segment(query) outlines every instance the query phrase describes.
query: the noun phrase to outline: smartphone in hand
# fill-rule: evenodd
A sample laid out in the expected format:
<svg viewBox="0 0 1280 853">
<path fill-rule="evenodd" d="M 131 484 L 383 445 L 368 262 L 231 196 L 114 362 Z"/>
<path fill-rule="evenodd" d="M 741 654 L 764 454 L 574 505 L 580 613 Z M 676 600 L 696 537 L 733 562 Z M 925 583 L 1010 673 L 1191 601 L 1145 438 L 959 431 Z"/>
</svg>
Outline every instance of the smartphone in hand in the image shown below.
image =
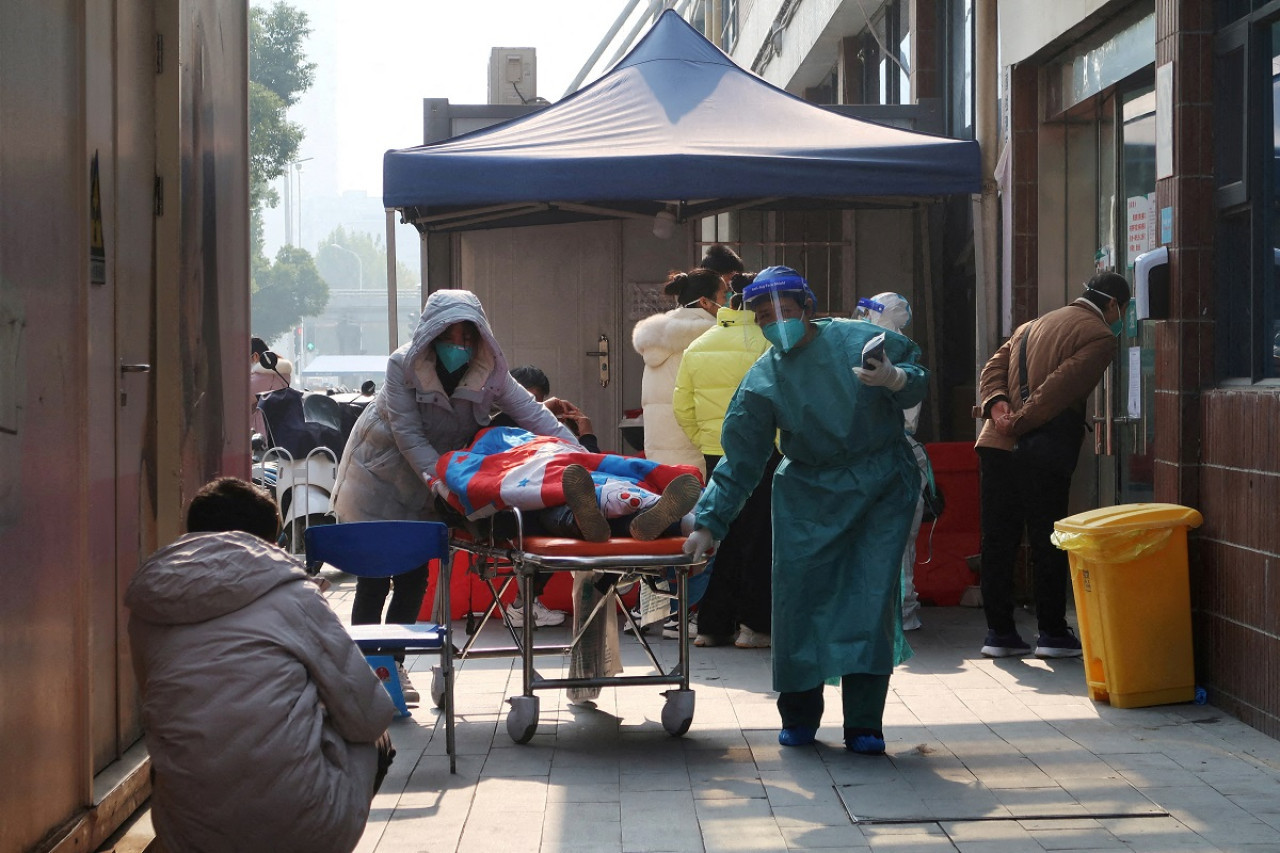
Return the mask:
<svg viewBox="0 0 1280 853">
<path fill-rule="evenodd" d="M 869 364 L 869 360 L 875 360 L 876 362 L 883 363 L 885 359 L 885 337 L 884 333 L 880 333 L 868 341 L 864 346 L 862 352 L 862 367 L 865 369 L 874 369 L 873 365 Z"/>
</svg>

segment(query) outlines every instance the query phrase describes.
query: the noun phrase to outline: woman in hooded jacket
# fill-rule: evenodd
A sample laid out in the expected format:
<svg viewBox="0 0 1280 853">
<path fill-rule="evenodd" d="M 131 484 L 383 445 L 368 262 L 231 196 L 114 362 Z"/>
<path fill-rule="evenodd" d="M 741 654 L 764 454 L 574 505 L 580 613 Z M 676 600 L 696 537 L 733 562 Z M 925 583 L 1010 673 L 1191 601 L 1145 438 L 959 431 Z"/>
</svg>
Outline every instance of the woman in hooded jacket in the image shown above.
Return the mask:
<svg viewBox="0 0 1280 853">
<path fill-rule="evenodd" d="M 521 427 L 539 435 L 556 436 L 578 446 L 571 432 L 510 375 L 508 363 L 489 326 L 479 299 L 467 290 L 440 290 L 429 295 L 411 341 L 389 356 L 384 384 L 355 424 L 339 465 L 333 496 L 334 512 L 340 521 L 403 520 L 438 520 L 427 483 L 441 454 L 468 446 L 497 410 L 506 413 Z M 352 624 L 380 623 L 388 592 L 394 588 L 386 615 L 387 623 L 416 623 L 427 584 L 426 565 L 392 579 L 359 578 L 353 603 Z M 409 702 L 419 698 L 401 670 L 401 679 Z"/>
<path fill-rule="evenodd" d="M 632 337 L 633 346 L 644 362 L 641 391 L 644 425 L 644 451 L 646 457 L 663 464 L 693 466 L 706 475 L 704 456 L 678 423 L 674 413 L 673 400 L 679 366 L 685 349 L 704 332 L 715 325 L 717 313 L 726 301 L 727 286 L 720 274 L 708 269 L 698 268 L 687 273 L 677 272 L 671 275 L 663 292 L 678 297 L 679 307 L 644 319 L 635 326 Z"/>
</svg>

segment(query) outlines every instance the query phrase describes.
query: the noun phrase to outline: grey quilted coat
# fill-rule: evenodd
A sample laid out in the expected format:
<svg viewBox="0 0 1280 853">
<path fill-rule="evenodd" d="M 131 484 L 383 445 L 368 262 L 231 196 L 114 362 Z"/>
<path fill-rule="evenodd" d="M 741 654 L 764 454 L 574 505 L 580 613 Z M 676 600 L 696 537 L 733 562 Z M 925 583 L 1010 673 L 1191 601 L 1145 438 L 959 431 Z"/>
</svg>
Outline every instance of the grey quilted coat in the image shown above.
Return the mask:
<svg viewBox="0 0 1280 853">
<path fill-rule="evenodd" d="M 393 719 L 394 709 L 382 685 L 301 565 L 283 550 L 244 532 L 187 534 L 152 555 L 133 578 L 126 593 L 133 660 L 142 693 L 142 721 L 155 775 L 151 809 L 158 836 L 170 851 L 228 851 L 274 853 L 305 850 L 337 853 L 355 848 L 367 821 L 377 761 L 374 742 Z"/>
</svg>

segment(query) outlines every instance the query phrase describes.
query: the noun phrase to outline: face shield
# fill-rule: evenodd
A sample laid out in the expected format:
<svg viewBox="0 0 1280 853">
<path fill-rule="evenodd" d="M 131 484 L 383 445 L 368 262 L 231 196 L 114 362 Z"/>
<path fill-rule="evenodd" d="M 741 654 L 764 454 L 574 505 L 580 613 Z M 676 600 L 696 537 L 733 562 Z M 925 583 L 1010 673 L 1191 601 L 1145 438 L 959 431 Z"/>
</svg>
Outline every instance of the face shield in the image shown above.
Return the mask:
<svg viewBox="0 0 1280 853">
<path fill-rule="evenodd" d="M 885 292 L 869 298 L 863 298 L 858 301 L 856 318 L 868 321 L 880 327 L 899 332 L 911 323 L 912 315 L 910 304 L 900 293 Z"/>
<path fill-rule="evenodd" d="M 803 278 L 795 271 L 786 267 L 770 267 L 757 274 L 753 282 L 745 287 L 743 296 L 748 307 L 753 311 L 766 339 L 784 355 L 802 340 L 807 330 L 806 315 L 816 304 L 816 299 Z"/>
</svg>

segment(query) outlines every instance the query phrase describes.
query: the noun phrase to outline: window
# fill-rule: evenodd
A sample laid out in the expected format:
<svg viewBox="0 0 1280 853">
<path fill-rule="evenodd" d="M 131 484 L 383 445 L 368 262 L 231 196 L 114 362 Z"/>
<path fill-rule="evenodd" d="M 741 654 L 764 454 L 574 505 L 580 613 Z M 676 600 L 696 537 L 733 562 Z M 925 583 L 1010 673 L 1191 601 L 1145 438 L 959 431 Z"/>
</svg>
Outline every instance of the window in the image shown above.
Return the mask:
<svg viewBox="0 0 1280 853">
<path fill-rule="evenodd" d="M 1280 21 L 1273 3 L 1268 9 L 1271 18 L 1258 17 L 1224 29 L 1217 38 L 1214 68 L 1214 107 L 1215 201 L 1218 211 L 1215 247 L 1215 305 L 1218 375 L 1227 380 L 1256 382 L 1280 377 L 1280 281 L 1275 269 L 1280 255 L 1280 190 L 1277 186 L 1277 157 L 1280 153 Z"/>
</svg>

